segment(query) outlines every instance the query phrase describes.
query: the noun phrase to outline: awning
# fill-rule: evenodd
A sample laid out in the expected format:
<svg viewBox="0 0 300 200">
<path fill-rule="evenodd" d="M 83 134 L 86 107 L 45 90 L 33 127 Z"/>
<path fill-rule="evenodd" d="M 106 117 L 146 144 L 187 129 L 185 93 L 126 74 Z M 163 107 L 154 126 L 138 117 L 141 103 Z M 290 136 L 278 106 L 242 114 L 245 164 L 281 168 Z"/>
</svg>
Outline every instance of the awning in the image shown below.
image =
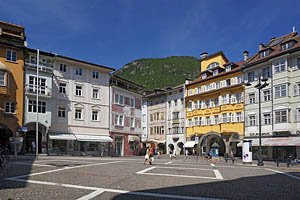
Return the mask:
<svg viewBox="0 0 300 200">
<path fill-rule="evenodd" d="M 52 140 L 76 140 L 76 138 L 73 133 L 49 133 L 49 138 Z"/>
<path fill-rule="evenodd" d="M 262 138 L 261 141 L 262 146 L 300 146 L 300 137 L 279 137 L 275 138 Z M 257 138 L 249 139 L 251 138 L 247 139 L 252 141 L 252 146 L 259 146 L 259 138 Z M 242 140 L 241 142 L 237 144 L 238 147 L 242 147 L 242 142 L 243 144 Z"/>
<path fill-rule="evenodd" d="M 193 148 L 195 145 L 195 141 L 189 141 L 184 144 L 184 148 Z"/>
<path fill-rule="evenodd" d="M 163 144 L 165 143 L 165 140 L 159 140 L 151 139 L 147 138 L 145 141 L 145 143 L 150 143 Z"/>
<path fill-rule="evenodd" d="M 113 140 L 112 138 L 107 135 L 100 135 L 84 134 L 75 134 L 75 136 L 77 140 L 78 141 L 95 142 L 112 142 Z"/>
<path fill-rule="evenodd" d="M 140 140 L 138 136 L 129 135 L 128 138 L 128 142 L 138 142 Z"/>
</svg>

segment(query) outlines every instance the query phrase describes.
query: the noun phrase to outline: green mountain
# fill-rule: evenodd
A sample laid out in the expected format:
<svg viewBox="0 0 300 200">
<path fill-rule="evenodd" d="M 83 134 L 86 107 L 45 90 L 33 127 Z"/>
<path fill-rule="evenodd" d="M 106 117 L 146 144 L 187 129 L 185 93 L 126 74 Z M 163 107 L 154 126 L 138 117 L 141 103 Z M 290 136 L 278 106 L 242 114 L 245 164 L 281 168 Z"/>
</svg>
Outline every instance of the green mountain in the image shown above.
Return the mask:
<svg viewBox="0 0 300 200">
<path fill-rule="evenodd" d="M 146 90 L 152 90 L 156 88 L 161 88 L 169 86 L 175 86 L 184 83 L 185 79 L 195 80 L 199 76 L 200 70 L 200 63 L 199 59 L 193 57 L 183 56 L 171 56 L 173 57 L 161 58 L 153 58 L 139 59 L 127 64 L 115 72 L 114 74 L 131 81 L 144 86 Z"/>
</svg>

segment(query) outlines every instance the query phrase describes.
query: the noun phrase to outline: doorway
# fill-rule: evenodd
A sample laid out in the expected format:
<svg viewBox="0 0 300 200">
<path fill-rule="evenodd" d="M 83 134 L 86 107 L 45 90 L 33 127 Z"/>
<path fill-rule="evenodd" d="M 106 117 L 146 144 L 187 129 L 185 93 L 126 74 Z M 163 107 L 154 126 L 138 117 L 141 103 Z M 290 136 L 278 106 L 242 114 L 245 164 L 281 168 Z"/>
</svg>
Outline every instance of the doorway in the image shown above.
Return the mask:
<svg viewBox="0 0 300 200">
<path fill-rule="evenodd" d="M 123 154 L 123 137 L 121 136 L 115 136 L 115 152 L 116 156 L 122 156 Z"/>
<path fill-rule="evenodd" d="M 25 140 L 26 146 L 25 152 L 28 153 L 35 153 L 36 149 L 32 147 L 35 146 L 36 146 L 36 131 L 28 131 L 26 134 Z M 41 145 L 42 137 L 42 133 L 40 132 L 38 132 L 38 153 L 39 153 L 43 152 L 41 151 L 42 147 Z"/>
</svg>

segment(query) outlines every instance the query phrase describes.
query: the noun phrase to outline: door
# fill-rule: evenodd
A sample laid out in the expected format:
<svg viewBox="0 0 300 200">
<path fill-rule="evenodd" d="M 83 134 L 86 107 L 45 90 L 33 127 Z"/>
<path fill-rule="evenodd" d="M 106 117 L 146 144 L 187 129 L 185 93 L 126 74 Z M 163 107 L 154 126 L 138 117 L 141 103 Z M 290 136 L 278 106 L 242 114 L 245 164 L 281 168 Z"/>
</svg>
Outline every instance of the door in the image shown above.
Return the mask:
<svg viewBox="0 0 300 200">
<path fill-rule="evenodd" d="M 117 137 L 116 135 L 115 140 L 115 152 L 116 156 L 122 156 L 123 154 L 123 137 Z"/>
</svg>

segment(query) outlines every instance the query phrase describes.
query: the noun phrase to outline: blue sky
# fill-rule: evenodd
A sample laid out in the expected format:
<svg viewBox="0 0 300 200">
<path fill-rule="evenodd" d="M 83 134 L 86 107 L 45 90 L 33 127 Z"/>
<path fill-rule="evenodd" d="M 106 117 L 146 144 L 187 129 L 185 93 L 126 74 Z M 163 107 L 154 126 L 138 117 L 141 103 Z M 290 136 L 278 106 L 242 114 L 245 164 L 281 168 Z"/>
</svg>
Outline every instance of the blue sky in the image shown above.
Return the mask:
<svg viewBox="0 0 300 200">
<path fill-rule="evenodd" d="M 124 65 L 136 59 L 175 56 L 193 56 L 198 58 L 201 53 L 205 51 L 211 54 L 221 50 L 232 62 L 243 60 L 243 51 L 248 49 L 250 56 L 257 52 L 259 43 L 266 43 L 273 37 L 277 37 L 291 32 L 294 25 L 300 31 L 300 1 L 280 0 L 265 1 L 261 0 L 244 1 L 222 0 L 153 0 L 149 1 L 141 0 L 55 0 L 48 1 L 38 0 L 24 0 L 14 1 L 0 0 L 0 20 L 6 21 L 25 26 L 28 44 L 32 48 L 38 48 L 44 51 L 49 51 L 66 56 L 100 64 L 118 69 Z"/>
</svg>

